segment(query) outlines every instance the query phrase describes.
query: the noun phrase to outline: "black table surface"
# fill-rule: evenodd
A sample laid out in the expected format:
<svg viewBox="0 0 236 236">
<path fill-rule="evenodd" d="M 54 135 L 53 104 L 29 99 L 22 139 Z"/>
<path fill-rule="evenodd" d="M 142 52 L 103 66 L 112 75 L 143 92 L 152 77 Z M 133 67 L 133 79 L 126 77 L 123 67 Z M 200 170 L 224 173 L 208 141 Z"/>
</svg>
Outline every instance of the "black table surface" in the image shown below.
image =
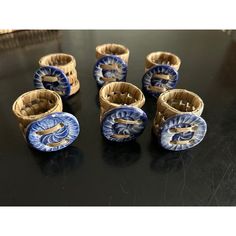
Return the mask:
<svg viewBox="0 0 236 236">
<path fill-rule="evenodd" d="M 212 31 L 99 31 L 61 31 L 46 41 L 39 43 L 32 39 L 31 45 L 6 49 L 2 48 L 0 54 L 0 205 L 42 205 L 115 206 L 119 205 L 130 206 L 192 205 L 196 206 L 209 205 L 236 205 L 236 91 L 236 41 L 234 41 L 234 32 Z M 143 108 L 149 119 L 148 124 L 143 134 L 134 142 L 123 144 L 110 143 L 103 139 L 100 131 L 98 93 L 98 89 L 92 75 L 93 66 L 95 62 L 95 47 L 100 44 L 114 42 L 126 45 L 131 51 L 127 81 L 141 88 L 141 79 L 144 72 L 144 61 L 147 54 L 154 51 L 170 51 L 181 57 L 182 63 L 179 71 L 180 77 L 177 88 L 184 88 L 196 93 L 203 99 L 205 106 L 202 116 L 208 124 L 208 129 L 205 139 L 197 146 L 189 150 L 178 152 L 172 152 L 164 150 L 157 144 L 157 140 L 151 134 L 151 127 L 156 109 L 156 100 L 146 96 L 146 102 Z M 16 98 L 26 91 L 33 90 L 33 74 L 38 66 L 38 61 L 41 56 L 55 52 L 62 52 L 74 55 L 77 62 L 77 69 L 81 86 L 79 93 L 64 102 L 64 110 L 73 114 L 78 118 L 81 128 L 80 134 L 76 141 L 66 149 L 52 153 L 43 153 L 33 150 L 26 144 L 18 127 L 18 123 L 12 112 L 12 105 Z"/>
</svg>

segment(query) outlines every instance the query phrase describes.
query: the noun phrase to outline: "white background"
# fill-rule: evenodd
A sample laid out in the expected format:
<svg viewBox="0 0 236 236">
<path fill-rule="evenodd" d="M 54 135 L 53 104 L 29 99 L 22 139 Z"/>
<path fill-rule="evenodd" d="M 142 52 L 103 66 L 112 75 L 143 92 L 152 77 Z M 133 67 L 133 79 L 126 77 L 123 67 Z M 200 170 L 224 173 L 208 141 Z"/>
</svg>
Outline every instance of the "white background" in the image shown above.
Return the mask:
<svg viewBox="0 0 236 236">
<path fill-rule="evenodd" d="M 37 1 L 21 0 L 15 1 L 1 0 L 0 11 L 0 28 L 19 29 L 115 29 L 234 29 L 236 25 L 236 7 L 232 1 L 212 1 L 200 0 L 196 1 L 150 0 L 140 1 L 136 0 L 99 0 L 95 1 L 87 0 L 67 1 L 43 0 Z M 53 236 L 66 235 L 97 235 L 122 236 L 127 235 L 131 236 L 142 235 L 148 236 L 155 235 L 189 235 L 193 236 L 212 235 L 235 235 L 235 207 L 229 207 L 140 207 L 36 207 L 0 207 L 0 236 L 8 235 L 41 236 L 49 235 Z"/>
<path fill-rule="evenodd" d="M 65 0 L 42 0 L 38 1 L 28 0 L 1 0 L 0 11 L 0 27 L 5 28 L 28 28 L 49 29 L 54 28 L 63 29 L 67 28 L 72 29 L 139 29 L 215 29 L 227 29 L 235 27 L 236 11 L 235 0 L 187 0 L 132 0 Z"/>
</svg>

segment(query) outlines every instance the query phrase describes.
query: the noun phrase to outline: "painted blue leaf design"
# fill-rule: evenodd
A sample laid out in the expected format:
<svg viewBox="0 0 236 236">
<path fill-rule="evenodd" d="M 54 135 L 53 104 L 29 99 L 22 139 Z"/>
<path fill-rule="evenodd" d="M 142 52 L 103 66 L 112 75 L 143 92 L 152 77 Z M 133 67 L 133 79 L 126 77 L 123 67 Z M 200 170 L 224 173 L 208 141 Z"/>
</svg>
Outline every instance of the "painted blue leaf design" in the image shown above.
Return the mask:
<svg viewBox="0 0 236 236">
<path fill-rule="evenodd" d="M 168 90 L 175 88 L 178 81 L 178 72 L 172 67 L 168 65 L 156 65 L 148 70 L 144 75 L 142 79 L 142 86 L 144 91 L 152 96 L 156 98 L 157 97 L 161 94 L 161 92 L 153 91 L 148 88 L 151 86 L 155 86 L 167 89 Z M 155 78 L 154 75 L 158 75 L 159 74 L 169 75 L 170 76 L 170 80 L 166 80 L 158 78 Z"/>
<path fill-rule="evenodd" d="M 106 138 L 111 141 L 119 142 L 123 142 L 130 141 L 138 137 L 142 133 L 145 128 L 147 120 L 147 116 L 145 112 L 139 108 L 130 106 L 120 106 L 122 107 L 112 109 L 106 113 L 105 114 L 102 123 L 102 132 L 105 138 Z M 125 124 L 117 122 L 119 119 L 131 121 L 139 121 L 139 123 L 137 124 Z M 116 135 L 120 135 L 122 136 L 118 138 Z"/>
<path fill-rule="evenodd" d="M 128 68 L 126 63 L 119 57 L 114 55 L 108 55 L 98 59 L 94 67 L 93 74 L 94 78 L 99 86 L 103 86 L 105 82 L 101 78 L 105 77 L 108 78 L 113 78 L 117 81 L 126 81 L 127 69 Z M 116 64 L 119 68 L 119 70 L 106 70 L 102 68 L 102 65 L 113 65 L 111 64 Z"/>
<path fill-rule="evenodd" d="M 185 150 L 193 147 L 199 144 L 203 139 L 206 133 L 207 129 L 207 125 L 205 121 L 202 117 L 189 113 L 185 114 L 181 114 L 168 118 L 160 128 L 160 142 L 163 148 L 168 149 L 166 150 L 178 151 Z M 197 127 L 196 130 L 186 132 L 182 132 L 176 133 L 171 132 L 171 129 L 176 128 L 182 128 L 191 127 L 189 126 L 193 126 Z M 185 140 L 190 142 L 184 142 L 181 144 L 176 144 L 173 142 L 178 141 L 185 141 Z"/>
<path fill-rule="evenodd" d="M 50 152 L 60 150 L 66 147 L 72 143 L 76 139 L 79 134 L 80 130 L 79 122 L 77 121 L 76 117 L 69 113 L 63 112 L 57 112 L 44 117 L 32 123 L 27 127 L 26 138 L 29 144 L 33 147 L 41 151 Z"/>
<path fill-rule="evenodd" d="M 62 70 L 52 66 L 44 66 L 46 67 L 41 67 L 35 72 L 34 77 L 34 84 L 35 88 L 39 89 L 43 89 L 41 88 L 52 90 L 59 93 L 61 96 L 66 97 L 70 95 L 71 87 L 69 81 L 67 77 Z M 57 79 L 57 81 L 53 82 L 49 82 L 43 81 L 43 76 L 55 76 Z"/>
</svg>

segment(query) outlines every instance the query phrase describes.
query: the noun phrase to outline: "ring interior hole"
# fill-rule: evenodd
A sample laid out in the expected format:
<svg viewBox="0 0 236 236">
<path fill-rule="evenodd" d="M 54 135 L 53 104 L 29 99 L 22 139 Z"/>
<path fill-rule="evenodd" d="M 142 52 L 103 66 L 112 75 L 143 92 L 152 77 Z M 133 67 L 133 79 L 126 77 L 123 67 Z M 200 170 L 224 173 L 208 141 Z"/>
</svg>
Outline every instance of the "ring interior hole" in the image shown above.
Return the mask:
<svg viewBox="0 0 236 236">
<path fill-rule="evenodd" d="M 184 124 L 186 125 L 182 128 L 178 128 L 178 126 L 176 127 L 171 128 L 168 130 L 172 133 L 180 133 L 193 132 L 197 130 L 198 129 L 198 125 L 194 124 Z"/>
<path fill-rule="evenodd" d="M 136 102 L 137 100 L 136 98 L 132 96 L 133 95 L 127 92 L 124 92 L 116 91 L 114 92 L 110 92 L 110 93 L 106 95 L 106 97 L 109 102 L 115 103 L 121 105 L 129 105 Z"/>
<path fill-rule="evenodd" d="M 117 63 L 118 64 L 111 63 L 107 64 L 112 67 L 114 68 L 112 69 L 120 69 L 121 67 L 121 65 Z"/>
<path fill-rule="evenodd" d="M 62 56 L 57 55 L 53 56 L 49 56 L 51 57 L 45 61 L 45 64 L 49 66 L 62 66 L 66 65 L 72 61 L 72 58 L 69 56 L 62 55 L 64 56 Z"/>
<path fill-rule="evenodd" d="M 117 118 L 113 120 L 117 123 L 130 124 L 135 125 L 139 125 L 143 123 L 141 120 L 137 120 L 129 119 L 131 120 L 127 119 L 124 119 L 120 118 L 122 119 Z"/>
<path fill-rule="evenodd" d="M 172 66 L 176 64 L 177 64 L 177 60 L 174 56 L 167 54 L 162 54 L 158 55 L 154 55 L 151 57 L 151 61 L 156 64 L 166 64 Z"/>
<path fill-rule="evenodd" d="M 108 63 L 110 64 L 102 64 L 101 67 L 103 70 L 118 70 L 116 69 L 120 70 L 121 68 L 122 67 L 118 64 L 112 63 Z"/>
<path fill-rule="evenodd" d="M 62 139 L 60 142 L 51 143 L 48 143 L 47 146 L 51 147 L 55 147 L 67 144 L 70 140 L 67 138 Z"/>
<path fill-rule="evenodd" d="M 56 104 L 56 98 L 52 96 L 49 96 L 47 97 L 43 94 L 38 95 L 40 96 L 33 96 L 31 97 L 27 96 L 22 99 L 21 102 L 17 103 L 17 108 L 23 116 L 25 116 L 38 115 L 46 112 L 53 108 Z"/>
<path fill-rule="evenodd" d="M 184 143 L 180 142 L 171 140 L 170 143 L 173 144 L 188 144 L 186 143 L 193 144 L 195 142 L 194 139 L 190 139 L 183 142 Z"/>
<path fill-rule="evenodd" d="M 126 51 L 123 47 L 120 47 L 116 45 L 112 46 L 113 45 L 107 45 L 109 46 L 105 46 L 101 49 L 101 53 L 105 55 L 105 54 L 112 55 L 121 55 L 127 52 Z"/>
<path fill-rule="evenodd" d="M 175 98 L 167 98 L 166 102 L 172 107 L 176 109 L 181 112 L 192 112 L 196 110 L 201 105 L 199 101 L 192 96 L 189 95 L 187 96 Z"/>
<path fill-rule="evenodd" d="M 53 83 L 54 82 L 58 82 L 58 78 L 55 76 L 46 75 L 42 76 L 42 81 L 45 82 L 49 82 Z"/>
<path fill-rule="evenodd" d="M 45 130 L 37 131 L 36 134 L 40 135 L 44 135 L 53 133 L 64 127 L 64 125 L 61 121 L 61 123 L 59 123 L 53 127 L 50 128 Z"/>
</svg>

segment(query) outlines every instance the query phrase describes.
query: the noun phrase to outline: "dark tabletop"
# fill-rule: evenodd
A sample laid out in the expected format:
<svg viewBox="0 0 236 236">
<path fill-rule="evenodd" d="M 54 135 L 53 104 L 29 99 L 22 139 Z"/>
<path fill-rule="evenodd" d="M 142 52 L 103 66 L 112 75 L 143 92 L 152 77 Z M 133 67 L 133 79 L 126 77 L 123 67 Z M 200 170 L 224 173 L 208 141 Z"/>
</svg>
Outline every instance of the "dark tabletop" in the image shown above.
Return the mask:
<svg viewBox="0 0 236 236">
<path fill-rule="evenodd" d="M 0 107 L 0 205 L 129 205 L 236 205 L 236 76 L 236 41 L 234 41 L 234 32 L 225 32 L 220 31 L 63 31 L 39 35 L 15 36 L 4 41 L 0 39 Z M 134 142 L 123 144 L 111 144 L 104 140 L 100 132 L 98 94 L 96 83 L 92 75 L 92 71 L 95 61 L 95 47 L 100 44 L 114 42 L 123 44 L 129 48 L 131 52 L 127 80 L 141 88 L 141 79 L 144 72 L 144 61 L 147 54 L 154 51 L 169 51 L 178 55 L 183 60 L 179 71 L 180 79 L 177 88 L 183 88 L 195 92 L 203 99 L 205 106 L 202 116 L 208 124 L 208 129 L 205 139 L 197 146 L 189 150 L 178 152 L 172 152 L 161 149 L 156 140 L 151 134 L 151 127 L 156 109 L 156 101 L 146 96 L 146 102 L 143 109 L 147 113 L 149 121 L 144 133 Z M 80 135 L 72 145 L 62 151 L 51 153 L 43 153 L 33 150 L 26 144 L 18 127 L 18 123 L 11 111 L 12 104 L 18 96 L 25 92 L 33 89 L 33 74 L 38 66 L 38 61 L 41 56 L 54 52 L 62 52 L 74 55 L 77 62 L 77 69 L 81 86 L 79 93 L 64 102 L 64 110 L 73 114 L 78 118 L 81 128 Z"/>
</svg>

